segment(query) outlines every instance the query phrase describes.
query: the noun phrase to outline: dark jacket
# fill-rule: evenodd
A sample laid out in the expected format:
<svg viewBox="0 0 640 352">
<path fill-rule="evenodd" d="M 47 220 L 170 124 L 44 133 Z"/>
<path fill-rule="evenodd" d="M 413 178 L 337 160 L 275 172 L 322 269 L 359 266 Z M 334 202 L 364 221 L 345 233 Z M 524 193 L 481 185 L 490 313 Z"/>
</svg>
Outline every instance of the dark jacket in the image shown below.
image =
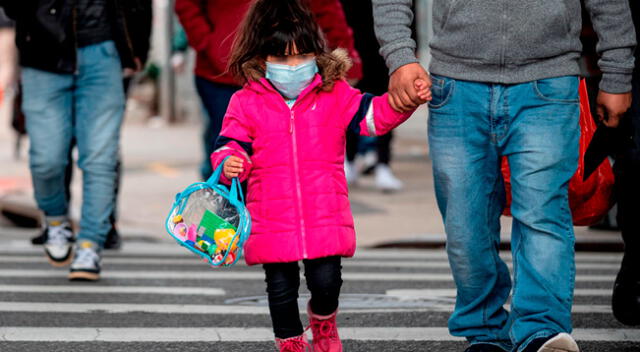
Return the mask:
<svg viewBox="0 0 640 352">
<path fill-rule="evenodd" d="M 72 73 L 76 71 L 77 40 L 75 27 L 77 15 L 76 11 L 75 0 L 0 0 L 0 6 L 4 7 L 7 15 L 16 21 L 16 41 L 20 54 L 20 65 L 56 73 Z M 109 0 L 108 4 L 111 21 L 112 38 L 117 46 L 123 67 L 135 68 L 135 57 L 142 62 L 146 61 L 149 48 L 149 39 L 151 28 L 151 0 Z"/>
</svg>

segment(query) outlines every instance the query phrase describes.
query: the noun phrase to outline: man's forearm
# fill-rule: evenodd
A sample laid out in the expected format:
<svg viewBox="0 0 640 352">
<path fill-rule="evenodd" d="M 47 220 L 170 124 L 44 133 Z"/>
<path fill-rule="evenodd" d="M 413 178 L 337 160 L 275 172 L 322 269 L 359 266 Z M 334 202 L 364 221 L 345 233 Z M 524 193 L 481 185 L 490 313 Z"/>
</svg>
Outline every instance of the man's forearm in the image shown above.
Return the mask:
<svg viewBox="0 0 640 352">
<path fill-rule="evenodd" d="M 398 68 L 404 65 L 418 61 L 415 55 L 416 43 L 411 37 L 411 24 L 413 20 L 412 4 L 412 0 L 373 0 L 373 11 L 376 36 L 381 46 L 380 53 L 384 58 L 391 74 Z"/>
<path fill-rule="evenodd" d="M 636 39 L 635 30 L 629 6 L 629 0 L 585 0 L 585 5 L 589 13 L 598 37 L 597 51 L 600 56 L 599 66 L 603 73 L 600 89 L 609 93 L 625 93 L 631 91 L 631 81 L 634 68 L 634 52 L 636 45 Z"/>
</svg>

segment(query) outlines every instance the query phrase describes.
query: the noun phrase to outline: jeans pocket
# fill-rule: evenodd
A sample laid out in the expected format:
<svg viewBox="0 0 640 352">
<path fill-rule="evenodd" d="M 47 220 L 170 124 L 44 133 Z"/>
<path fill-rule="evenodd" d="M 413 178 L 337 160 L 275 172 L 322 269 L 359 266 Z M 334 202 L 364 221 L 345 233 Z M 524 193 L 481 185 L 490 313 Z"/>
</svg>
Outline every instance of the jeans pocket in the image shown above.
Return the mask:
<svg viewBox="0 0 640 352">
<path fill-rule="evenodd" d="M 579 103 L 579 77 L 575 76 L 564 76 L 562 77 L 551 78 L 538 80 L 533 82 L 533 88 L 537 97 L 548 102 L 563 103 Z"/>
<path fill-rule="evenodd" d="M 450 99 L 454 91 L 455 87 L 455 80 L 446 77 L 435 75 L 431 75 L 432 83 L 431 92 L 432 90 L 432 99 L 429 103 L 429 109 L 438 109 L 446 105 Z"/>
<path fill-rule="evenodd" d="M 114 42 L 112 41 L 107 41 L 100 44 L 99 43 L 102 54 L 106 57 L 111 58 L 119 58 L 119 54 Z"/>
</svg>

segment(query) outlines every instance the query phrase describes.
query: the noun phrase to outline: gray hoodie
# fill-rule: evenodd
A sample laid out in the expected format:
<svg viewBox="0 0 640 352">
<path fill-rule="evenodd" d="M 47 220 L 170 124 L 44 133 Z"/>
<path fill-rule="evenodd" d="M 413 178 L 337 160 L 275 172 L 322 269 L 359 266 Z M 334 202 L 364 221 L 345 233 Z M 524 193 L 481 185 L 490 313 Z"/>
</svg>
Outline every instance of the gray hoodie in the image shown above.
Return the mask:
<svg viewBox="0 0 640 352">
<path fill-rule="evenodd" d="M 582 46 L 579 38 L 582 26 L 580 0 L 433 0 L 433 37 L 430 44 L 432 56 L 430 68 L 432 73 L 463 80 L 507 84 L 520 83 L 559 76 L 580 74 L 579 62 Z M 631 91 L 631 80 L 634 67 L 635 32 L 629 8 L 629 0 L 584 0 L 585 5 L 590 15 L 599 39 L 597 50 L 601 57 L 599 64 L 604 76 L 599 88 L 610 93 L 623 93 Z M 402 65 L 417 61 L 415 54 L 416 44 L 410 37 L 413 14 L 411 8 L 412 0 L 373 0 L 376 34 L 381 46 L 380 52 L 392 72 Z"/>
</svg>

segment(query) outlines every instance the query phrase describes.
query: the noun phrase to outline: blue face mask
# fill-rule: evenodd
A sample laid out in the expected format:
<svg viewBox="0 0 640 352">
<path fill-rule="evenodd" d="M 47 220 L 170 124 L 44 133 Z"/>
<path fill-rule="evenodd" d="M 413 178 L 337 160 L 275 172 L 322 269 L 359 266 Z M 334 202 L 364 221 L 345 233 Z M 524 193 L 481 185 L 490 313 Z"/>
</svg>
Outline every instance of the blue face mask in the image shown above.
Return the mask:
<svg viewBox="0 0 640 352">
<path fill-rule="evenodd" d="M 300 94 L 313 80 L 318 70 L 315 58 L 296 66 L 292 66 L 281 64 L 277 64 L 266 62 L 266 77 L 283 96 L 288 99 L 296 99 Z"/>
</svg>

